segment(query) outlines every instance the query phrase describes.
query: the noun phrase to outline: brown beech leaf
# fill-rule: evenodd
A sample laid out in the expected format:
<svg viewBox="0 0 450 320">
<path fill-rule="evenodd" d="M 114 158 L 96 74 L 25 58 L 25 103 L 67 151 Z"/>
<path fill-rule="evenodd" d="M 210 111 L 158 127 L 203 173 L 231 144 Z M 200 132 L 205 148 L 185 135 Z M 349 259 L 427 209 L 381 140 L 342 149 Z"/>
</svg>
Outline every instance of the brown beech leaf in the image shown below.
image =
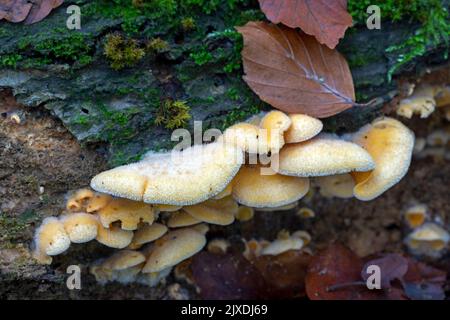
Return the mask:
<svg viewBox="0 0 450 320">
<path fill-rule="evenodd" d="M 275 256 L 269 255 L 259 256 L 252 260 L 252 262 L 259 271 L 266 281 L 268 297 L 272 299 L 285 299 L 301 297 L 305 296 L 305 283 L 306 271 L 312 257 L 311 255 L 297 250 L 291 250 Z"/>
<path fill-rule="evenodd" d="M 245 74 L 244 79 L 251 88 L 263 100 L 280 110 L 290 113 L 301 113 L 316 117 L 323 118 L 332 116 L 354 106 L 355 94 L 351 73 L 345 58 L 336 51 L 318 43 L 315 38 L 286 27 L 260 22 L 249 22 L 244 26 L 236 29 L 244 36 L 244 48 L 242 54 Z"/>
<path fill-rule="evenodd" d="M 55 8 L 59 7 L 64 1 L 62 0 L 35 0 L 32 8 L 26 20 L 25 19 L 25 24 L 32 24 L 38 22 L 42 20 Z"/>
<path fill-rule="evenodd" d="M 407 297 L 414 300 L 441 300 L 445 299 L 445 293 L 443 288 L 446 282 L 447 273 L 446 272 L 427 265 L 412 258 L 407 258 L 408 264 L 408 271 L 403 278 L 402 284 Z"/>
<path fill-rule="evenodd" d="M 312 300 L 355 300 L 378 299 L 378 295 L 374 292 L 368 290 L 360 275 L 363 265 L 362 259 L 345 246 L 338 244 L 332 244 L 326 249 L 314 256 L 309 266 L 306 278 L 306 292 L 308 297 Z"/>
<path fill-rule="evenodd" d="M 261 9 L 269 20 L 274 23 L 282 23 L 292 28 L 300 27 L 307 34 L 315 36 L 319 42 L 328 46 L 329 48 L 334 49 L 338 43 L 340 38 L 344 36 L 346 29 L 352 25 L 352 17 L 347 11 L 347 0 L 259 0 Z"/>
<path fill-rule="evenodd" d="M 216 254 L 208 252 L 201 252 L 193 257 L 191 268 L 195 284 L 200 288 L 200 294 L 203 299 L 223 300 L 236 300 L 261 299 L 266 297 L 265 286 L 265 281 L 256 268 L 240 254 L 226 253 L 228 254 Z"/>
<path fill-rule="evenodd" d="M 361 273 L 362 278 L 366 281 L 370 275 L 366 271 L 369 265 L 375 265 L 380 268 L 381 276 L 381 288 L 391 288 L 391 282 L 394 280 L 402 280 L 403 276 L 407 273 L 408 269 L 408 260 L 402 256 L 398 254 L 387 254 L 379 258 L 368 261 L 364 266 Z"/>
<path fill-rule="evenodd" d="M 30 3 L 26 0 L 0 0 L 0 20 L 4 19 L 8 21 L 16 23 L 24 21 L 32 8 L 32 3 Z"/>
</svg>

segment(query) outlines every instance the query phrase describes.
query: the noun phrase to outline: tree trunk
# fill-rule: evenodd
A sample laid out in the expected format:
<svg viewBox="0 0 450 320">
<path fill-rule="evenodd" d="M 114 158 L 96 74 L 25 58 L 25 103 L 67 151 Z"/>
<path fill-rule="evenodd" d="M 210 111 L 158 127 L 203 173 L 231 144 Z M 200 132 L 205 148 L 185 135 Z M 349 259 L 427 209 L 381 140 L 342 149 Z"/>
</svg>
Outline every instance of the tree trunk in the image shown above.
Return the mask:
<svg viewBox="0 0 450 320">
<path fill-rule="evenodd" d="M 231 7 L 232 1 L 223 1 L 218 8 L 196 7 L 190 9 L 162 7 L 152 13 L 127 5 L 98 1 L 67 1 L 41 22 L 31 25 L 16 24 L 0 21 L 0 112 L 7 103 L 1 98 L 12 94 L 21 106 L 12 106 L 26 115 L 24 129 L 13 129 L 0 118 L 0 210 L 0 233 L 3 237 L 0 247 L 0 297 L 21 298 L 25 296 L 39 298 L 135 297 L 162 298 L 165 294 L 161 288 L 150 290 L 142 286 L 129 286 L 124 292 L 117 283 L 105 288 L 96 286 L 92 276 L 83 285 L 93 288 L 74 293 L 65 288 L 65 267 L 70 264 L 85 264 L 112 252 L 95 244 L 72 248 L 67 254 L 57 258 L 51 267 L 38 266 L 29 258 L 28 251 L 34 228 L 44 216 L 55 215 L 61 208 L 67 190 L 87 185 L 91 176 L 105 168 L 135 161 L 147 151 L 169 148 L 175 143 L 170 140 L 175 109 L 173 102 L 182 102 L 191 116 L 185 127 L 193 132 L 194 121 L 203 121 L 203 130 L 210 128 L 222 129 L 270 107 L 259 100 L 242 79 L 240 60 L 241 38 L 232 27 L 249 21 L 264 19 L 256 1 L 240 1 Z M 383 21 L 381 30 L 368 30 L 365 25 L 359 24 L 349 30 L 337 48 L 348 60 L 353 75 L 358 103 L 367 102 L 375 98 L 381 98 L 379 102 L 367 107 L 354 108 L 325 120 L 326 130 L 342 132 L 355 130 L 380 114 L 382 103 L 396 87 L 396 78 L 421 75 L 427 68 L 443 65 L 446 61 L 446 44 L 441 42 L 428 46 L 425 52 L 393 73 L 393 81 L 389 81 L 389 75 L 398 63 L 398 52 L 389 53 L 386 49 L 401 44 L 414 35 L 420 24 L 409 20 L 395 22 Z M 213 232 L 220 235 L 241 234 L 251 237 L 256 229 L 259 235 L 274 237 L 276 226 L 297 225 L 295 216 L 275 216 L 266 212 L 252 225 L 230 227 L 228 233 L 219 228 Z M 104 46 L 113 45 L 110 34 L 117 34 L 122 41 L 117 50 L 144 51 L 144 56 L 132 63 L 105 54 Z M 81 7 L 81 30 L 67 30 L 67 6 L 75 2 Z M 114 59 L 126 65 L 118 70 L 111 67 Z M 31 146 L 28 140 L 21 140 L 25 133 L 37 142 Z M 323 210 L 333 210 L 332 202 L 322 203 Z M 45 143 L 54 143 L 54 139 L 60 142 L 52 149 Z M 42 185 L 47 189 L 43 195 L 37 191 Z M 367 211 L 375 211 L 373 204 Z M 47 146 L 40 149 L 39 142 Z M 391 195 L 392 203 L 398 199 Z"/>
</svg>

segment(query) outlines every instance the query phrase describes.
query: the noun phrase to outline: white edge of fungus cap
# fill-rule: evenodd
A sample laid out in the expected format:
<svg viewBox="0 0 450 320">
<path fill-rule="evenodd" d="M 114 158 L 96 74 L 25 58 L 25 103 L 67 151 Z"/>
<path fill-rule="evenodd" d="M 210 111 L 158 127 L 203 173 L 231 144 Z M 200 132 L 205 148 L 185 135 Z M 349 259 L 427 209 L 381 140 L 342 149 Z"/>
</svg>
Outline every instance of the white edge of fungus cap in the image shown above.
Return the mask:
<svg viewBox="0 0 450 320">
<path fill-rule="evenodd" d="M 198 145 L 183 150 L 150 155 L 139 162 L 115 168 L 101 173 L 94 177 L 91 182 L 91 187 L 97 191 L 106 193 L 121 197 L 153 204 L 190 205 L 204 201 L 222 192 L 237 173 L 244 160 L 244 154 L 241 149 L 221 142 L 215 142 L 210 144 Z"/>
</svg>

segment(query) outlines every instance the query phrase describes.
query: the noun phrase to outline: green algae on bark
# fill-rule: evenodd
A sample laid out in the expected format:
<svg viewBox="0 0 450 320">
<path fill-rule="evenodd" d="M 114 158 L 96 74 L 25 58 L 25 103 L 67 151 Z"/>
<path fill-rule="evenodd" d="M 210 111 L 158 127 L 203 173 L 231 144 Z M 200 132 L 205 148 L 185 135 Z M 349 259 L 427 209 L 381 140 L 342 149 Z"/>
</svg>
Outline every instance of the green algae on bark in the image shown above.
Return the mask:
<svg viewBox="0 0 450 320">
<path fill-rule="evenodd" d="M 214 127 L 222 129 L 267 108 L 243 81 L 241 60 L 242 38 L 233 28 L 249 21 L 265 19 L 256 0 L 235 0 L 217 1 L 195 0 L 156 0 L 151 2 L 124 0 L 89 0 L 68 1 L 40 23 L 29 26 L 0 22 L 0 86 L 12 88 L 18 100 L 28 107 L 42 106 L 50 110 L 69 130 L 82 143 L 106 146 L 105 153 L 112 166 L 138 159 L 145 151 L 171 148 L 176 142 L 170 140 L 171 129 L 157 124 L 156 120 L 162 101 L 187 101 L 191 118 L 182 124 L 192 131 L 194 120 L 203 122 L 203 130 Z M 348 59 L 354 78 L 358 101 L 363 102 L 386 93 L 395 86 L 387 80 L 388 73 L 395 64 L 395 54 L 385 52 L 389 47 L 403 43 L 420 26 L 420 22 L 409 23 L 395 11 L 385 19 L 395 20 L 398 24 L 387 21 L 384 30 L 369 30 L 360 25 L 365 16 L 365 7 L 361 2 L 349 1 L 349 8 L 357 23 L 356 27 L 349 30 L 338 48 Z M 111 69 L 111 60 L 105 55 L 104 44 L 111 33 L 137 42 L 135 50 L 145 50 L 145 56 L 126 61 L 119 59 L 118 70 Z M 347 128 L 348 124 L 363 122 L 374 113 L 350 112 L 345 117 L 329 119 L 330 129 Z M 68 30 L 65 26 L 67 16 L 65 9 L 72 3 L 81 7 L 82 30 Z M 435 47 L 431 47 L 425 54 L 431 54 Z M 359 121 L 352 121 L 355 116 Z"/>
</svg>

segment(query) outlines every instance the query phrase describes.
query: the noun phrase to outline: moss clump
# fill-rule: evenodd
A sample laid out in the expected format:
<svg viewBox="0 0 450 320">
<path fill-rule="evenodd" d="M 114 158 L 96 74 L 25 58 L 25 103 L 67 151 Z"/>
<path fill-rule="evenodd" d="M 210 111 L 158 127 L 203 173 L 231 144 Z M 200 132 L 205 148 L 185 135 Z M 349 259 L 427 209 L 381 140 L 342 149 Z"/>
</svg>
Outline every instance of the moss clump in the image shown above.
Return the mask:
<svg viewBox="0 0 450 320">
<path fill-rule="evenodd" d="M 188 17 L 183 19 L 182 18 L 181 23 L 182 29 L 187 32 L 195 29 L 196 25 L 194 18 L 190 17 Z"/>
<path fill-rule="evenodd" d="M 49 56 L 58 59 L 62 59 L 71 62 L 79 62 L 81 61 L 85 64 L 90 63 L 91 59 L 92 59 L 90 55 L 91 48 L 88 43 L 86 36 L 80 32 L 75 32 L 66 36 L 66 31 L 58 30 L 54 32 L 65 36 L 59 39 L 53 38 L 47 39 L 34 45 L 33 50 L 44 56 Z M 25 50 L 28 46 L 26 39 L 21 43 L 19 45 L 20 49 Z"/>
<path fill-rule="evenodd" d="M 19 54 L 8 54 L 0 57 L 0 68 L 3 67 L 7 67 L 16 68 L 18 62 L 22 60 L 24 58 Z"/>
<path fill-rule="evenodd" d="M 185 101 L 166 99 L 166 100 L 162 102 L 157 114 L 155 121 L 155 125 L 162 125 L 168 129 L 173 129 L 183 127 L 187 125 L 187 123 L 191 118 L 190 112 L 190 108 Z"/>
<path fill-rule="evenodd" d="M 169 49 L 169 45 L 168 42 L 165 41 L 158 37 L 157 38 L 151 39 L 146 46 L 147 50 L 153 53 L 160 53 L 168 50 Z"/>
<path fill-rule="evenodd" d="M 6 243 L 8 241 L 19 238 L 29 227 L 30 224 L 38 220 L 38 217 L 34 211 L 27 211 L 19 216 L 9 216 L 4 213 L 0 212 L 0 243 Z"/>
<path fill-rule="evenodd" d="M 110 34 L 106 36 L 106 41 L 104 47 L 104 53 L 111 63 L 110 64 L 113 69 L 118 70 L 135 65 L 138 62 L 143 58 L 145 54 L 145 49 L 139 48 L 138 43 L 135 39 L 126 39 L 118 34 Z"/>
<path fill-rule="evenodd" d="M 206 64 L 212 61 L 213 60 L 213 56 L 211 52 L 209 52 L 207 48 L 204 45 L 199 51 L 191 53 L 190 56 L 190 58 L 192 58 L 195 64 L 201 66 Z"/>
<path fill-rule="evenodd" d="M 396 54 L 396 61 L 388 72 L 388 80 L 390 81 L 393 74 L 403 66 L 414 59 L 426 53 L 429 48 L 438 46 L 444 44 L 449 48 L 450 22 L 448 10 L 445 5 L 446 1 L 438 0 L 418 0 L 414 1 L 408 0 L 386 0 L 382 2 L 375 2 L 371 0 L 350 0 L 348 3 L 348 9 L 354 20 L 359 24 L 364 24 L 368 16 L 366 10 L 369 5 L 378 5 L 384 22 L 388 20 L 395 22 L 405 19 L 412 20 L 421 23 L 421 27 L 410 37 L 404 42 L 387 48 L 385 52 Z M 445 54 L 448 55 L 448 48 Z"/>
</svg>

